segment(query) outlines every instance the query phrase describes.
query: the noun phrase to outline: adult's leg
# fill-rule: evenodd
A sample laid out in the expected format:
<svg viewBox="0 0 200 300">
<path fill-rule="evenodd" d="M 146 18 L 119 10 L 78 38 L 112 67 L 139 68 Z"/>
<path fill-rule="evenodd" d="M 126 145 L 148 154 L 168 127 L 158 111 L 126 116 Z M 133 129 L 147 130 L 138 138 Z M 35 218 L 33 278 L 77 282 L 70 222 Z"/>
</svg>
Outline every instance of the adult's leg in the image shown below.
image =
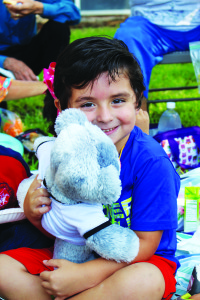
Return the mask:
<svg viewBox="0 0 200 300">
<path fill-rule="evenodd" d="M 24 265 L 12 258 L 4 254 L 0 254 L 0 296 L 8 300 L 31 300 L 35 299 L 40 300 L 50 300 L 51 298 L 44 290 L 41 285 L 41 281 L 39 276 L 33 275 L 27 272 L 27 270 Z"/>
<path fill-rule="evenodd" d="M 122 24 L 115 34 L 115 38 L 123 40 L 127 44 L 129 51 L 135 55 L 139 62 L 143 73 L 146 90 L 144 94 L 145 97 L 148 98 L 148 91 L 151 73 L 154 66 L 158 63 L 163 59 L 163 55 L 175 51 L 183 51 L 188 50 L 189 42 L 194 41 L 200 39 L 200 26 L 193 30 L 188 32 L 184 32 L 168 30 L 153 24 L 146 19 L 142 17 L 130 17 Z"/>
<path fill-rule="evenodd" d="M 30 43 L 26 45 L 17 45 L 9 48 L 1 52 L 1 54 L 6 56 L 13 57 L 26 63 L 33 71 L 37 76 L 41 72 L 43 68 L 48 68 L 50 63 L 56 60 L 60 52 L 69 44 L 70 34 L 70 29 L 68 23 L 62 23 L 51 20 L 45 23 L 40 31 L 37 35 L 33 37 Z"/>
<path fill-rule="evenodd" d="M 115 38 L 119 39 L 125 42 L 128 47 L 130 52 L 137 58 L 140 64 L 143 74 L 144 78 L 144 82 L 147 91 L 144 92 L 144 96 L 148 99 L 148 90 L 152 69 L 158 62 L 162 60 L 162 49 L 157 46 L 157 42 L 160 38 L 157 31 L 157 27 L 146 19 L 142 17 L 129 17 L 125 22 L 121 24 L 119 29 L 116 31 Z"/>
<path fill-rule="evenodd" d="M 155 265 L 147 263 L 137 263 L 126 267 L 118 271 L 108 278 L 105 281 L 93 288 L 85 291 L 69 299 L 78 300 L 102 300 L 106 299 L 113 300 L 134 300 L 161 300 L 165 290 L 165 283 L 164 278 L 161 272 Z"/>
</svg>

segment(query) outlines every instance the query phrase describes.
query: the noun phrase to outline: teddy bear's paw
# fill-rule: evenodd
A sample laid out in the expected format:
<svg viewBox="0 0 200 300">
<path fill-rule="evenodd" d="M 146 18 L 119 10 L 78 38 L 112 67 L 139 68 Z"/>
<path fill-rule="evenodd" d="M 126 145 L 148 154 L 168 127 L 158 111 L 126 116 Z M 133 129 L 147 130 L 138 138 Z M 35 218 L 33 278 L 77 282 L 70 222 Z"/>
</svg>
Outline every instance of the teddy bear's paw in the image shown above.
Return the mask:
<svg viewBox="0 0 200 300">
<path fill-rule="evenodd" d="M 87 239 L 86 244 L 90 247 L 97 253 L 101 256 L 109 260 L 114 260 L 118 262 L 132 262 L 137 255 L 139 251 L 139 239 L 135 233 L 131 229 L 122 227 L 116 224 L 112 224 L 91 236 Z"/>
</svg>

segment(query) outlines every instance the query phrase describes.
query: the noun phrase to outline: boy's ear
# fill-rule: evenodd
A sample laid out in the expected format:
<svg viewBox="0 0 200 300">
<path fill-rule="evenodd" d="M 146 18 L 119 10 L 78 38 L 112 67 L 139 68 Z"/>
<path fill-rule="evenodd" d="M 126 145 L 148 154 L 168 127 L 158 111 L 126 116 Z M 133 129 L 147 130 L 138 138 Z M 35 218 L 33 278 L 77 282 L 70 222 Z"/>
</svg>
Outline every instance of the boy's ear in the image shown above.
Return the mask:
<svg viewBox="0 0 200 300">
<path fill-rule="evenodd" d="M 58 99 L 55 99 L 54 102 L 55 107 L 59 110 L 60 113 L 61 111 L 61 107 L 60 103 Z"/>
</svg>

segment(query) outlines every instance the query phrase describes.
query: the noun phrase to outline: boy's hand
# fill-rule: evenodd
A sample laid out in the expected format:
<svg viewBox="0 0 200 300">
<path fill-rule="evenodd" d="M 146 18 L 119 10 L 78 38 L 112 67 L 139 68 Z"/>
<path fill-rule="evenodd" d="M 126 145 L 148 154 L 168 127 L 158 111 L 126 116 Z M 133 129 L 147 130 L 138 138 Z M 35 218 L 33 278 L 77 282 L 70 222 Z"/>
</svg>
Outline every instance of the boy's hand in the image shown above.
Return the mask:
<svg viewBox="0 0 200 300">
<path fill-rule="evenodd" d="M 56 268 L 56 270 L 52 271 L 45 271 L 40 274 L 40 278 L 42 279 L 42 285 L 48 294 L 56 296 L 55 300 L 63 300 L 79 292 L 81 292 L 80 287 L 82 280 L 85 276 L 82 272 L 84 268 L 83 264 L 79 264 L 73 263 L 69 261 L 61 259 L 52 259 L 48 261 L 43 261 L 44 265 L 50 266 Z"/>
<path fill-rule="evenodd" d="M 48 192 L 46 189 L 40 188 L 41 186 L 41 180 L 38 180 L 37 177 L 36 177 L 30 186 L 30 187 L 26 195 L 24 202 L 24 212 L 26 216 L 32 224 L 42 231 L 44 231 L 42 228 L 41 223 L 41 219 L 44 213 L 48 212 L 51 208 L 50 206 L 51 202 Z"/>
</svg>

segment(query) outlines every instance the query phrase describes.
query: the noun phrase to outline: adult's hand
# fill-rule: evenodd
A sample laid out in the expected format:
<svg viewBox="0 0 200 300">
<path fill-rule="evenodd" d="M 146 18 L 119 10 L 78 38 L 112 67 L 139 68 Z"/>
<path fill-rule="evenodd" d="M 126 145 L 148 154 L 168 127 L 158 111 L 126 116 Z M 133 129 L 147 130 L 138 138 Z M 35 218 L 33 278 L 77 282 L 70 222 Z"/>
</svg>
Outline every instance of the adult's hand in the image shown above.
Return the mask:
<svg viewBox="0 0 200 300">
<path fill-rule="evenodd" d="M 33 81 L 37 81 L 38 80 L 36 76 L 33 72 L 25 63 L 21 61 L 11 57 L 7 57 L 5 60 L 3 65 L 5 69 L 10 70 L 14 75 L 17 80 Z"/>
<path fill-rule="evenodd" d="M 48 212 L 51 208 L 50 206 L 51 202 L 48 192 L 46 189 L 40 188 L 41 186 L 41 180 L 38 180 L 37 177 L 36 177 L 30 186 L 25 198 L 24 203 L 24 212 L 26 216 L 32 224 L 45 234 L 52 237 L 49 233 L 48 235 L 47 232 L 42 228 L 41 224 L 41 220 L 44 213 Z"/>
<path fill-rule="evenodd" d="M 16 0 L 18 1 L 13 1 L 13 5 L 12 3 L 6 4 L 6 6 L 10 13 L 12 18 L 15 20 L 16 20 L 30 14 L 42 14 L 43 12 L 43 3 L 38 1 L 28 0 Z"/>
</svg>

